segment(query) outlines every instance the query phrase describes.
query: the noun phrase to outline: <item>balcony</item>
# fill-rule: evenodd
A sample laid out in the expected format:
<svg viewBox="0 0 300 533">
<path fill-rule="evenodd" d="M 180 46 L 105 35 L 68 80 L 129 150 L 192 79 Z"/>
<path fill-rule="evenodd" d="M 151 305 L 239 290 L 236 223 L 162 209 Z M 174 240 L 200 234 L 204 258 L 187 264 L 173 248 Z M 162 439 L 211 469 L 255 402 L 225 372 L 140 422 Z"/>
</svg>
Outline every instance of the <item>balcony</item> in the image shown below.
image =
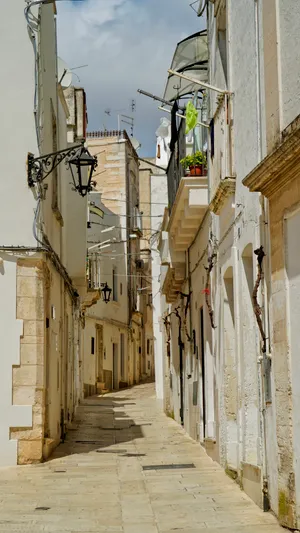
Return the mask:
<svg viewBox="0 0 300 533">
<path fill-rule="evenodd" d="M 211 193 L 210 210 L 216 214 L 219 215 L 226 199 L 231 195 L 235 193 L 235 177 L 233 176 L 232 147 L 232 98 L 228 95 L 221 95 L 218 99 L 213 118 L 213 126 L 211 127 L 210 144 L 210 163 L 209 167 L 210 177 L 210 189 Z"/>
<path fill-rule="evenodd" d="M 180 162 L 186 155 L 186 140 L 185 129 L 186 125 L 184 120 L 181 119 L 181 122 L 178 131 L 178 141 L 176 145 L 175 149 L 170 158 L 169 163 L 167 170 L 168 192 L 169 207 L 171 210 L 174 203 L 181 179 L 184 174 L 184 169 L 180 163 Z"/>
<path fill-rule="evenodd" d="M 158 245 L 158 249 L 160 253 L 161 263 L 160 279 L 161 283 L 162 292 L 166 297 L 167 303 L 175 303 L 178 297 L 178 293 L 181 289 L 185 278 L 185 259 L 184 254 L 180 254 L 172 253 L 172 260 L 169 245 L 169 234 L 167 230 L 169 223 L 169 218 L 168 211 L 166 208 L 164 216 Z"/>
<path fill-rule="evenodd" d="M 208 207 L 208 183 L 207 176 L 194 176 L 192 177 L 182 177 L 178 188 L 174 204 L 171 213 L 167 230 L 170 236 L 170 245 L 171 251 L 178 252 L 182 252 L 186 251 L 193 241 L 206 212 Z"/>
<path fill-rule="evenodd" d="M 163 268 L 164 272 L 162 272 L 162 292 L 166 297 L 166 301 L 171 304 L 176 302 L 178 298 L 178 294 L 181 290 L 185 279 L 185 263 L 179 263 L 177 264 L 169 265 L 168 267 L 164 266 Z"/>
</svg>

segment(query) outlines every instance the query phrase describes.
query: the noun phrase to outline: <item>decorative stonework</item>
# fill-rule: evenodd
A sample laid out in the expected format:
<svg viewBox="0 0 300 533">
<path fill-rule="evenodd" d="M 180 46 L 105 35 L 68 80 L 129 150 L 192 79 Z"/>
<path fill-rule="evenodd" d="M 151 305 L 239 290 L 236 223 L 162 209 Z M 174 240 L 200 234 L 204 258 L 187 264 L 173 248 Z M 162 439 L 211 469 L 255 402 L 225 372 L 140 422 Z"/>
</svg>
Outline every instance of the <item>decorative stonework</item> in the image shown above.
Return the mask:
<svg viewBox="0 0 300 533">
<path fill-rule="evenodd" d="M 81 306 L 81 311 L 84 316 L 86 309 L 91 307 L 97 303 L 97 301 L 99 301 L 101 297 L 101 291 L 99 290 L 88 290 L 84 301 Z"/>
<path fill-rule="evenodd" d="M 231 195 L 235 193 L 236 183 L 235 178 L 230 177 L 226 177 L 225 179 L 220 181 L 216 191 L 209 205 L 210 210 L 217 215 L 219 215 L 226 199 Z"/>
<path fill-rule="evenodd" d="M 183 284 L 185 280 L 185 264 L 178 263 L 169 268 L 164 281 L 162 289 L 162 293 L 166 296 L 167 303 L 175 303 L 178 298 L 178 294 L 181 290 Z"/>
<path fill-rule="evenodd" d="M 173 204 L 167 228 L 172 242 L 172 249 L 175 251 L 185 251 L 188 249 L 196 235 L 199 227 L 208 209 L 208 185 L 207 176 L 197 176 L 193 177 L 185 177 L 181 178 L 174 204 Z"/>
<path fill-rule="evenodd" d="M 287 128 L 282 136 L 283 140 L 279 146 L 272 152 L 243 180 L 243 184 L 250 189 L 251 192 L 260 192 L 268 198 L 277 192 L 292 180 L 299 177 L 300 167 L 300 122 L 298 116 L 293 123 Z"/>
<path fill-rule="evenodd" d="M 10 439 L 17 441 L 17 464 L 25 464 L 39 462 L 43 459 L 44 411 L 44 360 L 45 338 L 45 314 L 44 309 L 45 305 L 44 290 L 49 282 L 49 272 L 43 260 L 39 259 L 23 259 L 18 261 L 16 282 L 17 290 L 16 294 L 17 318 L 23 321 L 23 334 L 20 340 L 20 360 L 18 365 L 14 366 L 12 379 L 13 395 L 13 404 L 22 405 L 32 412 L 31 423 L 13 424 L 10 428 Z"/>
</svg>

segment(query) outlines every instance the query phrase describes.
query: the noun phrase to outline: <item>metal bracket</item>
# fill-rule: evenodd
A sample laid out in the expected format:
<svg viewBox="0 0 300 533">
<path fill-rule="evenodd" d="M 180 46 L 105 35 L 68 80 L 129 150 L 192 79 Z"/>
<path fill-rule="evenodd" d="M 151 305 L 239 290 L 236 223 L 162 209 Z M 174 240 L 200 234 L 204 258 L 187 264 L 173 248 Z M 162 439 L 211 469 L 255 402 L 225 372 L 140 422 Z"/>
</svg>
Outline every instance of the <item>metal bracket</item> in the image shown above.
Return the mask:
<svg viewBox="0 0 300 533">
<path fill-rule="evenodd" d="M 83 143 L 73 146 L 69 148 L 52 153 L 36 158 L 35 159 L 34 154 L 28 152 L 27 163 L 27 178 L 29 187 L 34 187 L 35 183 L 39 183 L 46 179 L 57 166 L 69 156 L 71 157 L 76 155 L 77 150 L 82 147 Z M 68 162 L 66 160 L 66 165 Z"/>
<path fill-rule="evenodd" d="M 227 94 L 229 95 L 234 94 L 229 91 L 222 89 L 216 87 L 209 84 L 196 79 L 181 73 L 177 71 L 171 70 L 173 69 L 168 69 L 168 73 L 172 75 L 186 80 L 190 82 L 208 89 L 224 95 Z"/>
</svg>

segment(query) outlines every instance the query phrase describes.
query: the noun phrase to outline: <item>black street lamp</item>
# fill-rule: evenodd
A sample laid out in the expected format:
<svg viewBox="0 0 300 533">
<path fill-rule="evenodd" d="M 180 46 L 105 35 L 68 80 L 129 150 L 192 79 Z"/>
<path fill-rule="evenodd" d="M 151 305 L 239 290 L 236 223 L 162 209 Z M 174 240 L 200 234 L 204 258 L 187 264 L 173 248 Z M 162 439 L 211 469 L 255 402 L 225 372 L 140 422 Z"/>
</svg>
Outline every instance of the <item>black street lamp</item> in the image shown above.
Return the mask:
<svg viewBox="0 0 300 533">
<path fill-rule="evenodd" d="M 112 289 L 108 286 L 107 282 L 105 283 L 101 283 L 101 287 L 103 287 L 101 290 L 103 297 L 103 299 L 106 304 L 111 301 L 110 300 L 112 291 Z"/>
<path fill-rule="evenodd" d="M 35 183 L 42 183 L 63 160 L 67 166 L 68 165 L 71 171 L 74 187 L 83 198 L 91 189 L 91 182 L 93 173 L 97 165 L 97 157 L 91 155 L 87 149 L 81 144 L 60 151 L 35 158 L 33 154 L 29 153 L 27 161 L 27 169 L 28 183 L 29 187 L 34 187 Z"/>
<path fill-rule="evenodd" d="M 94 171 L 97 166 L 97 158 L 92 156 L 86 148 L 82 146 L 78 153 L 72 157 L 68 159 L 68 163 L 70 167 L 71 172 L 75 189 L 84 197 L 92 189 L 91 184 L 92 176 Z M 79 181 L 76 184 L 76 179 Z"/>
</svg>

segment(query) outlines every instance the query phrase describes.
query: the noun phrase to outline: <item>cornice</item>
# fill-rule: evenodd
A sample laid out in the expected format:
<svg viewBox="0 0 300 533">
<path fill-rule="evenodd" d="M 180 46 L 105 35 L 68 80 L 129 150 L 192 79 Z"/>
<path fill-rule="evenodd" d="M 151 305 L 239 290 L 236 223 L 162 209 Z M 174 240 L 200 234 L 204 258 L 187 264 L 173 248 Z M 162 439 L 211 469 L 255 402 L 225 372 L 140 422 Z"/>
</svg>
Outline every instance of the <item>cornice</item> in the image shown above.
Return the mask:
<svg viewBox="0 0 300 533">
<path fill-rule="evenodd" d="M 279 146 L 272 152 L 256 167 L 249 173 L 243 181 L 243 184 L 252 192 L 261 192 L 265 197 L 269 198 L 285 186 L 289 182 L 299 176 L 300 170 L 300 124 L 298 118 L 292 124 L 298 124 L 295 129 L 291 124 L 290 129 L 291 133 L 286 136 Z"/>
<path fill-rule="evenodd" d="M 220 181 L 216 191 L 209 205 L 209 209 L 216 214 L 219 215 L 223 206 L 225 201 L 230 195 L 235 193 L 236 183 L 236 179 L 231 177 L 227 177 Z"/>
</svg>

